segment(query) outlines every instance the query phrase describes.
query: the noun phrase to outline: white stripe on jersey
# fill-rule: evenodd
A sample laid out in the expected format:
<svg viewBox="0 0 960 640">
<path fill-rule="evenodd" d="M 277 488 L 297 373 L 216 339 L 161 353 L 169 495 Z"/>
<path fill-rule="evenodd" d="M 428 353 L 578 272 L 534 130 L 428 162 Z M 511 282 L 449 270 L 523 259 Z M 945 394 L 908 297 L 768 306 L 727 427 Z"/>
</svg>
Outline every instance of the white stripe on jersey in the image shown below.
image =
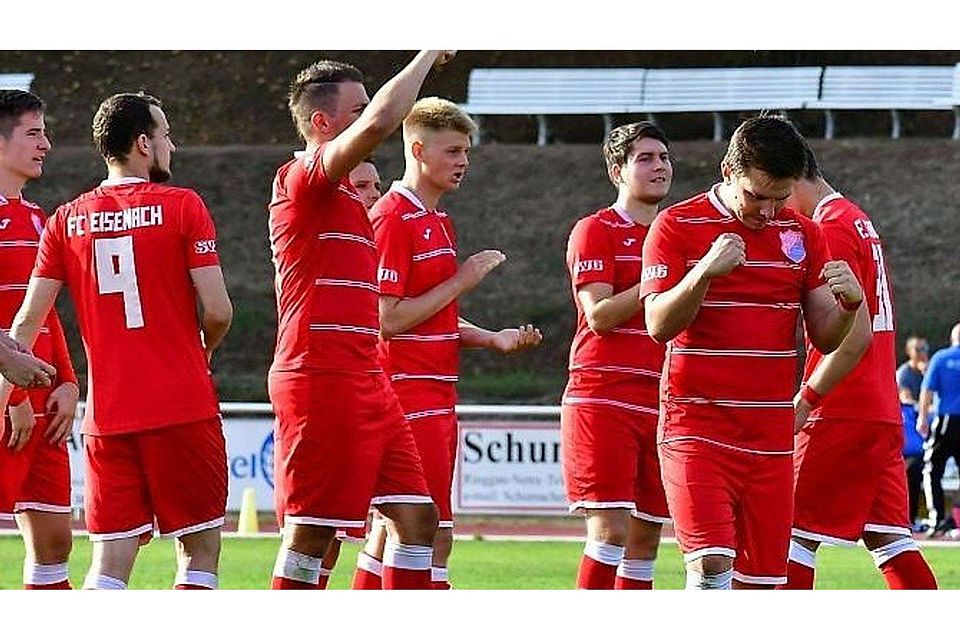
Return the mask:
<svg viewBox="0 0 960 640">
<path fill-rule="evenodd" d="M 799 353 L 795 350 L 775 351 L 761 350 L 711 349 L 675 347 L 671 349 L 671 354 L 686 355 L 713 356 L 728 357 L 748 357 L 771 358 L 779 358 L 796 357 Z"/>
<path fill-rule="evenodd" d="M 315 280 L 315 285 L 320 286 L 347 287 L 359 288 L 371 291 L 375 293 L 379 294 L 380 290 L 379 286 L 375 284 L 360 281 L 336 279 L 320 278 Z"/>
<path fill-rule="evenodd" d="M 572 406 L 577 405 L 597 404 L 613 406 L 641 413 L 645 413 L 655 415 L 659 415 L 659 410 L 609 399 L 601 398 L 586 398 L 574 396 L 564 396 L 561 403 Z"/>
<path fill-rule="evenodd" d="M 720 399 L 701 397 L 681 397 L 675 396 L 668 399 L 673 402 L 685 404 L 712 405 L 731 408 L 766 409 L 771 408 L 793 408 L 793 404 L 792 400 L 778 401 L 762 401 L 740 400 Z"/>
<path fill-rule="evenodd" d="M 449 334 L 397 334 L 390 340 L 422 341 L 426 342 L 460 340 L 460 333 L 451 333 Z"/>
<path fill-rule="evenodd" d="M 439 374 L 413 374 L 397 373 L 390 376 L 390 381 L 415 380 L 433 380 L 454 383 L 458 382 L 458 376 L 454 376 Z"/>
<path fill-rule="evenodd" d="M 751 268 L 778 268 L 798 270 L 802 268 L 799 264 L 789 263 L 781 261 L 750 261 L 748 260 L 740 266 Z M 698 262 L 697 260 L 688 260 L 685 264 L 689 267 L 695 266 Z"/>
<path fill-rule="evenodd" d="M 0 291 L 26 291 L 28 286 L 27 284 L 2 284 L 0 287 Z"/>
<path fill-rule="evenodd" d="M 23 240 L 11 240 L 9 241 L 0 241 L 0 248 L 16 248 L 20 247 L 29 248 L 35 248 L 39 247 L 39 241 Z"/>
<path fill-rule="evenodd" d="M 736 446 L 702 437 L 690 435 L 684 436 L 674 436 L 666 438 L 660 444 L 665 445 L 675 442 L 690 440 L 705 442 L 714 445 L 746 453 L 762 455 L 793 455 L 793 450 L 781 451 L 767 451 L 750 449 Z"/>
<path fill-rule="evenodd" d="M 359 235 L 336 232 L 319 233 L 317 237 L 320 240 L 339 240 L 359 243 L 375 249 L 376 247 L 375 242 Z"/>
<path fill-rule="evenodd" d="M 411 257 L 413 261 L 422 261 L 428 259 L 445 255 L 456 256 L 455 252 L 452 248 L 446 247 L 419 254 L 415 254 Z"/>
<path fill-rule="evenodd" d="M 642 261 L 642 256 L 624 255 L 615 255 L 614 257 L 615 261 L 629 261 L 638 262 Z"/>
<path fill-rule="evenodd" d="M 701 303 L 701 307 L 715 307 L 719 308 L 734 307 L 765 308 L 788 310 L 796 310 L 801 308 L 800 303 L 781 302 L 775 303 L 742 302 L 738 301 L 710 300 L 706 300 Z"/>
<path fill-rule="evenodd" d="M 328 331 L 341 332 L 358 333 L 366 335 L 379 336 L 380 332 L 379 329 L 367 327 L 363 327 L 347 325 L 331 324 L 310 324 L 309 329 L 313 331 Z"/>
<path fill-rule="evenodd" d="M 649 332 L 645 330 L 640 329 L 626 328 L 616 327 L 609 330 L 610 332 L 617 333 L 627 334 L 632 335 L 649 336 Z"/>
<path fill-rule="evenodd" d="M 444 415 L 449 415 L 455 412 L 454 408 L 441 408 L 410 413 L 404 415 L 405 419 L 409 421 L 430 417 Z"/>
<path fill-rule="evenodd" d="M 651 370 L 611 365 L 580 365 L 571 367 L 571 371 L 579 371 L 584 370 L 606 372 L 634 374 L 637 375 L 651 377 L 659 379 L 661 376 L 660 372 Z"/>
</svg>

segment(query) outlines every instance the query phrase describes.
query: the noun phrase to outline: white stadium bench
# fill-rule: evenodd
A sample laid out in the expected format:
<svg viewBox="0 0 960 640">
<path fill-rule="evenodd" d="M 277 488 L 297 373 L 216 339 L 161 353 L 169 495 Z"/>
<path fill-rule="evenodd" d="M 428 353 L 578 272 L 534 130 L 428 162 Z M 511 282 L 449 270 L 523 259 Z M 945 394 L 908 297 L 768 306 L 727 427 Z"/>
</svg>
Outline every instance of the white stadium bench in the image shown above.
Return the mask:
<svg viewBox="0 0 960 640">
<path fill-rule="evenodd" d="M 819 99 L 806 103 L 807 108 L 825 110 L 825 138 L 832 139 L 835 133 L 835 110 L 890 110 L 892 119 L 891 138 L 898 139 L 901 133 L 900 110 L 951 110 L 950 99 L 955 90 L 955 67 L 947 66 L 827 66 L 824 70 Z"/>
<path fill-rule="evenodd" d="M 946 106 L 952 109 L 954 113 L 954 127 L 952 137 L 955 140 L 960 140 L 960 62 L 954 68 L 951 94 L 946 100 L 940 101 Z"/>
<path fill-rule="evenodd" d="M 28 73 L 0 73 L 0 89 L 16 89 L 25 91 L 29 91 L 35 75 Z"/>
<path fill-rule="evenodd" d="M 612 113 L 638 113 L 643 100 L 642 92 L 645 69 L 629 68 L 552 68 L 530 69 L 505 68 L 501 69 L 473 69 L 469 76 L 467 102 L 461 106 L 479 121 L 482 115 L 531 115 L 536 117 L 538 124 L 537 144 L 542 146 L 548 142 L 549 132 L 546 115 L 585 115 L 596 114 L 604 116 L 605 134 L 612 128 Z M 480 130 L 473 139 L 475 144 L 480 143 Z"/>
<path fill-rule="evenodd" d="M 822 67 L 750 67 L 737 68 L 649 69 L 646 74 L 643 93 L 644 98 L 643 111 L 652 114 L 672 112 L 712 112 L 714 120 L 714 140 L 718 141 L 724 138 L 722 112 L 802 109 L 807 102 L 818 99 Z"/>
</svg>

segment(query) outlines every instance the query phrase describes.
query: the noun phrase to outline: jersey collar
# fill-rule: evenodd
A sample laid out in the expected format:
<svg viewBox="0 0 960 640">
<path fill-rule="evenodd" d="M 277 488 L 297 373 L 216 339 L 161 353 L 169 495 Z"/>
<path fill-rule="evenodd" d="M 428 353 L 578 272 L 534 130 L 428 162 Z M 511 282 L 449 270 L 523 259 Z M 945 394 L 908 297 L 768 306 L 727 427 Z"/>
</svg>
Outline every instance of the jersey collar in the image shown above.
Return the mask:
<svg viewBox="0 0 960 640">
<path fill-rule="evenodd" d="M 421 210 L 426 212 L 429 211 L 417 195 L 411 190 L 403 185 L 401 181 L 394 181 L 391 185 L 390 190 L 398 193 L 407 199 Z"/>
<path fill-rule="evenodd" d="M 623 208 L 616 204 L 614 204 L 609 208 L 618 215 L 624 223 L 629 226 L 633 226 L 637 224 Z"/>
<path fill-rule="evenodd" d="M 843 195 L 839 192 L 834 192 L 824 197 L 815 207 L 812 216 L 813 221 L 818 221 L 822 215 L 822 209 L 830 202 L 843 198 Z"/>
<path fill-rule="evenodd" d="M 101 187 L 112 186 L 116 186 L 134 184 L 149 182 L 146 179 L 134 176 L 129 176 L 127 177 L 109 179 L 109 178 L 101 182 Z"/>
</svg>

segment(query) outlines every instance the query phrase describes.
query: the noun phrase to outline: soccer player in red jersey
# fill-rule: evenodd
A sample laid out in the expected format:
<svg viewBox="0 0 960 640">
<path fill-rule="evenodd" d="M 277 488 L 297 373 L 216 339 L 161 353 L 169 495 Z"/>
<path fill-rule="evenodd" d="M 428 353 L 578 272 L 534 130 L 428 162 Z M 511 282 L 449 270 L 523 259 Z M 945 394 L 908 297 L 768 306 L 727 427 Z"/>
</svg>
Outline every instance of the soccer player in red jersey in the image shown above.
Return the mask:
<svg viewBox="0 0 960 640">
<path fill-rule="evenodd" d="M 303 70 L 293 82 L 288 105 L 307 149 L 277 170 L 270 206 L 269 228 L 276 273 L 278 333 L 275 357 L 269 375 L 269 393 L 277 417 L 275 466 L 277 515 L 285 534 L 272 575 L 274 589 L 312 589 L 318 586 L 321 561 L 337 529 L 362 527 L 374 494 L 385 499 L 377 507 L 397 525 L 398 541 L 387 545 L 384 558 L 384 588 L 430 588 L 431 547 L 437 524 L 436 511 L 428 492 L 413 435 L 377 356 L 379 334 L 377 257 L 372 228 L 362 201 L 348 179 L 349 173 L 402 123 L 430 69 L 452 57 L 452 52 L 422 51 L 369 101 L 359 69 L 343 63 L 322 60 Z"/>
<path fill-rule="evenodd" d="M 577 579 L 578 589 L 651 589 L 662 524 L 669 519 L 656 450 L 656 430 L 659 407 L 658 389 L 665 348 L 648 337 L 639 296 L 642 245 L 670 187 L 673 173 L 667 135 L 651 122 L 639 122 L 618 127 L 609 134 L 603 146 L 608 176 L 618 192 L 616 203 L 579 220 L 570 234 L 566 256 L 577 313 L 577 327 L 570 354 L 570 377 L 562 400 L 561 423 L 564 478 L 571 510 L 586 516 L 587 539 Z"/>
<path fill-rule="evenodd" d="M 32 345 L 63 284 L 69 287 L 84 342 L 89 368 L 87 404 L 83 425 L 86 466 L 85 515 L 94 550 L 84 588 L 125 589 L 141 542 L 148 541 L 155 528 L 161 536 L 176 538 L 178 569 L 174 585 L 179 589 L 215 589 L 227 488 L 225 445 L 216 393 L 208 368 L 211 355 L 229 328 L 233 312 L 219 265 L 213 221 L 200 197 L 192 190 L 162 185 L 170 178 L 170 157 L 174 150 L 169 125 L 158 99 L 142 94 L 117 94 L 102 102 L 93 120 L 94 141 L 106 164 L 108 177 L 100 186 L 59 207 L 46 223 L 25 300 L 15 319 L 11 335 Z M 198 319 L 197 300 L 203 309 Z"/>
<path fill-rule="evenodd" d="M 381 329 L 380 355 L 414 435 L 431 496 L 439 511 L 439 529 L 434 541 L 431 573 L 433 589 L 450 589 L 447 565 L 453 542 L 453 521 L 451 490 L 457 447 L 456 391 L 460 348 L 485 348 L 510 355 L 536 345 L 542 340 L 539 330 L 530 325 L 494 331 L 480 328 L 459 316 L 457 299 L 478 284 L 506 258 L 497 250 L 480 251 L 458 266 L 456 237 L 451 216 L 437 208 L 443 195 L 460 187 L 469 165 L 470 138 L 477 126 L 462 109 L 448 100 L 426 97 L 415 104 L 403 122 L 405 175 L 380 199 L 370 212 L 379 256 L 380 317 Z M 354 588 L 379 588 L 378 573 L 388 532 L 396 529 L 388 519 L 385 526 L 374 526 L 363 555 L 359 556 Z M 385 498 L 378 493 L 373 501 L 376 506 Z"/>
<path fill-rule="evenodd" d="M 71 495 L 69 459 L 64 442 L 70 437 L 79 390 L 57 312 L 53 309 L 42 325 L 34 352 L 55 364 L 58 375 L 54 388 L 15 389 L 7 403 L 9 413 L 0 442 L 0 519 L 17 519 L 27 551 L 23 568 L 23 583 L 25 589 L 70 589 L 67 564 L 72 545 L 70 525 Z M 51 148 L 44 125 L 44 103 L 38 96 L 20 90 L 0 90 L 0 326 L 9 328 L 22 301 L 36 257 L 39 237 L 47 217 L 38 206 L 22 198 L 22 190 L 28 181 L 41 176 L 45 157 Z"/>
<path fill-rule="evenodd" d="M 820 544 L 854 545 L 861 537 L 890 589 L 936 589 L 936 579 L 912 538 L 908 513 L 908 495 L 902 454 L 903 440 L 902 418 L 895 376 L 896 352 L 892 290 L 881 239 L 872 221 L 862 209 L 834 189 L 822 176 L 813 152 L 808 147 L 805 175 L 794 186 L 791 206 L 820 225 L 833 259 L 849 263 L 863 290 L 866 302 L 858 311 L 849 334 L 835 351 L 825 356 L 808 340 L 802 388 L 794 399 L 796 419 L 794 515 L 787 588 L 812 589 L 814 585 L 816 552 Z"/>
<path fill-rule="evenodd" d="M 824 354 L 835 350 L 849 330 L 863 295 L 848 264 L 830 260 L 821 229 L 813 222 L 784 205 L 805 168 L 805 143 L 792 125 L 777 117 L 759 117 L 747 120 L 734 132 L 721 165 L 723 181 L 706 192 L 666 209 L 655 221 L 644 244 L 641 292 L 648 331 L 656 341 L 667 344 L 658 439 L 664 488 L 687 569 L 687 588 L 769 588 L 786 582 L 792 511 L 793 401 L 796 371 L 796 326 L 801 313 L 811 342 Z"/>
</svg>

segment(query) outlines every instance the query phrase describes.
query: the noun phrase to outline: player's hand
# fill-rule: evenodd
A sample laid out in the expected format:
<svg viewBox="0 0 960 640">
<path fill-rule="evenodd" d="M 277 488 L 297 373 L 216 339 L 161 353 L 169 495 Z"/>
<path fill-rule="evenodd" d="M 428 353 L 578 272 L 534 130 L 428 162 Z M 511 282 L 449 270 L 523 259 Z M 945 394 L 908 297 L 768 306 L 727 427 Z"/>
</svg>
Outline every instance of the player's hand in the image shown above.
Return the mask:
<svg viewBox="0 0 960 640">
<path fill-rule="evenodd" d="M 529 324 L 521 326 L 517 329 L 510 328 L 501 330 L 495 333 L 491 343 L 493 349 L 504 354 L 514 354 L 538 346 L 542 341 L 542 335 L 539 329 Z"/>
<path fill-rule="evenodd" d="M 822 274 L 833 294 L 849 305 L 859 304 L 863 299 L 863 293 L 858 281 L 846 261 L 830 261 L 825 263 Z"/>
<path fill-rule="evenodd" d="M 11 434 L 6 445 L 16 451 L 22 450 L 30 439 L 35 423 L 34 411 L 28 396 L 20 404 L 9 407 L 9 412 L 11 423 Z"/>
<path fill-rule="evenodd" d="M 32 351 L 17 340 L 4 333 L 0 333 L 0 344 L 15 352 L 30 354 L 32 355 Z"/>
<path fill-rule="evenodd" d="M 27 353 L 16 351 L 8 350 L 4 353 L 0 353 L 0 375 L 16 386 L 27 388 L 42 386 L 50 386 L 57 369 Z"/>
<path fill-rule="evenodd" d="M 437 56 L 434 63 L 434 68 L 440 67 L 448 63 L 456 56 L 457 50 L 442 50 L 437 52 Z"/>
<path fill-rule="evenodd" d="M 53 445 L 58 446 L 66 442 L 72 434 L 72 429 L 79 397 L 79 387 L 74 382 L 65 382 L 54 389 L 49 396 L 46 406 L 49 422 L 45 436 Z"/>
<path fill-rule="evenodd" d="M 799 434 L 803 429 L 807 423 L 807 420 L 812 407 L 808 401 L 802 397 L 801 393 L 799 391 L 793 399 L 795 414 L 794 431 L 794 435 Z"/>
<path fill-rule="evenodd" d="M 460 282 L 462 287 L 462 293 L 471 290 L 475 287 L 494 269 L 506 260 L 506 256 L 498 250 L 483 250 L 469 257 L 464 263 L 460 265 L 455 276 Z"/>
<path fill-rule="evenodd" d="M 928 421 L 922 417 L 918 415 L 915 427 L 916 431 L 925 439 L 929 438 L 930 431 L 930 427 Z"/>
<path fill-rule="evenodd" d="M 706 254 L 700 261 L 704 269 L 705 277 L 712 278 L 729 274 L 737 267 L 745 263 L 746 259 L 745 249 L 745 243 L 742 237 L 734 233 L 723 233 L 717 237 Z"/>
</svg>

